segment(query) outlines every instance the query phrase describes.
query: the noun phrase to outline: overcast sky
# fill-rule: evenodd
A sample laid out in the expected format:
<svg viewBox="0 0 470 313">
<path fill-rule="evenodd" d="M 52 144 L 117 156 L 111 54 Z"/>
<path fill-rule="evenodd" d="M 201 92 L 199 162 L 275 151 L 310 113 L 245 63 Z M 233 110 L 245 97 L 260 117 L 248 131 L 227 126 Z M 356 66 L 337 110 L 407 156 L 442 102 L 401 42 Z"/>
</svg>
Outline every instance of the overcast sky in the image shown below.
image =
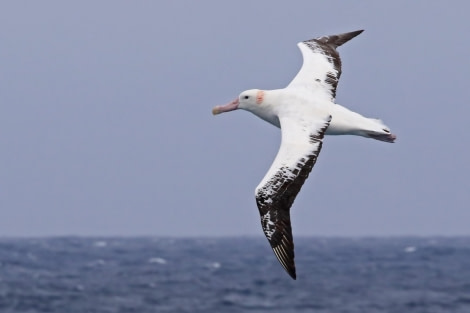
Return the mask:
<svg viewBox="0 0 470 313">
<path fill-rule="evenodd" d="M 105 235 L 207 236 L 244 235 L 263 236 L 253 190 L 267 171 L 279 147 L 280 133 L 278 129 L 242 110 L 212 117 L 212 107 L 234 99 L 242 90 L 254 88 L 269 89 L 283 88 L 295 76 L 303 60 L 295 43 L 310 38 L 361 29 L 366 31 L 340 48 L 343 64 L 343 73 L 337 91 L 337 102 L 365 115 L 383 119 L 398 137 L 395 145 L 353 136 L 327 137 L 315 168 L 300 193 L 291 211 L 294 235 L 356 236 L 409 235 L 470 235 L 470 151 L 469 142 L 470 90 L 468 77 L 470 70 L 469 2 L 462 1 L 242 1 L 4 1 L 0 9 L 0 236 Z"/>
</svg>

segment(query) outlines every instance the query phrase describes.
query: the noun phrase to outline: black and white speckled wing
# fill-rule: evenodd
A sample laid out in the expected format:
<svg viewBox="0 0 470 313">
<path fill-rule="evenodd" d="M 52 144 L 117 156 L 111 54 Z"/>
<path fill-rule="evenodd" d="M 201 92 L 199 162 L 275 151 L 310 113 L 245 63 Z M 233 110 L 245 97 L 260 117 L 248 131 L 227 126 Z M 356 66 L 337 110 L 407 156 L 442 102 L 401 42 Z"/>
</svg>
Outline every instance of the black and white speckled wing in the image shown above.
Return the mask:
<svg viewBox="0 0 470 313">
<path fill-rule="evenodd" d="M 290 209 L 297 195 L 312 169 L 321 150 L 323 137 L 331 119 L 331 115 L 323 118 L 315 117 L 306 119 L 302 118 L 296 119 L 279 117 L 282 131 L 282 139 L 279 151 L 273 163 L 265 176 L 256 189 L 255 195 L 261 218 L 262 228 L 278 260 L 292 278 L 296 280 L 296 273 L 294 259 L 294 246 L 290 218 Z"/>
<path fill-rule="evenodd" d="M 364 31 L 362 30 L 352 32 L 322 37 L 304 41 L 297 44 L 302 53 L 303 57 L 303 64 L 300 70 L 296 76 L 287 87 L 304 87 L 315 90 L 321 90 L 328 94 L 329 98 L 334 100 L 336 96 L 336 89 L 341 73 L 341 60 L 336 48 L 360 34 Z"/>
</svg>

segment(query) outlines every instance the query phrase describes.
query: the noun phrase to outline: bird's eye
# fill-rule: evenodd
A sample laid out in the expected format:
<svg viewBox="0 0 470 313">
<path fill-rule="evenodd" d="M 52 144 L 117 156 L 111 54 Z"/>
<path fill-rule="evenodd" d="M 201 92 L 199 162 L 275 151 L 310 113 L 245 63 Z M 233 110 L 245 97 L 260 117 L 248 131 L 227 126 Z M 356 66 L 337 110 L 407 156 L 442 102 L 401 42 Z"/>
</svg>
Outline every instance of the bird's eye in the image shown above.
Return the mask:
<svg viewBox="0 0 470 313">
<path fill-rule="evenodd" d="M 246 99 L 249 99 L 249 96 L 247 95 L 242 98 Z"/>
</svg>

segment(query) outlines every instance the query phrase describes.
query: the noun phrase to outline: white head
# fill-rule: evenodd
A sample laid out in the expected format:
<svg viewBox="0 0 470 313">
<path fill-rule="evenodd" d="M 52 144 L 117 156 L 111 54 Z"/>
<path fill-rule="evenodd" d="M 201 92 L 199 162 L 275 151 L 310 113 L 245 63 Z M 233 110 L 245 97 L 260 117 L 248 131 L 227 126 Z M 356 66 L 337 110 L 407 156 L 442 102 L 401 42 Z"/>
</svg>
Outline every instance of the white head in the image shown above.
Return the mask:
<svg viewBox="0 0 470 313">
<path fill-rule="evenodd" d="M 239 109 L 242 109 L 253 112 L 258 110 L 263 103 L 265 95 L 265 91 L 257 89 L 248 90 L 244 91 L 240 94 L 238 98 L 227 104 L 221 106 L 217 106 L 213 108 L 212 112 L 214 115 Z"/>
</svg>

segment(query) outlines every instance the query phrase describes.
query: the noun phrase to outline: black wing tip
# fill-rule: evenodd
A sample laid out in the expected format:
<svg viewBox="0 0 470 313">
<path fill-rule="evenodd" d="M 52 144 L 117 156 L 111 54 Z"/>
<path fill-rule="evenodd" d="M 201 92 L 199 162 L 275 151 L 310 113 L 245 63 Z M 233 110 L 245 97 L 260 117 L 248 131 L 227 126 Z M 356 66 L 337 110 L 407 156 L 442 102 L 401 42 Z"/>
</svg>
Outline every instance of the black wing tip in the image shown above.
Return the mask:
<svg viewBox="0 0 470 313">
<path fill-rule="evenodd" d="M 340 46 L 349 41 L 360 34 L 365 30 L 364 29 L 333 35 L 324 36 L 313 39 L 308 40 L 303 42 L 315 41 L 330 45 L 332 47 L 335 49 Z"/>
<path fill-rule="evenodd" d="M 358 31 L 354 31 L 335 35 L 330 36 L 326 37 L 328 38 L 327 43 L 332 45 L 336 48 L 340 46 L 354 38 L 363 32 L 365 30 L 356 30 Z"/>
<path fill-rule="evenodd" d="M 292 265 L 288 267 L 289 268 L 284 267 L 285 270 L 288 274 L 293 280 L 296 280 L 296 270 L 294 262 Z"/>
<path fill-rule="evenodd" d="M 363 31 L 364 33 L 364 29 L 359 29 L 361 30 L 355 30 L 357 31 L 350 32 L 350 34 L 354 34 L 354 36 L 356 36 L 362 33 Z"/>
<path fill-rule="evenodd" d="M 296 271 L 295 264 L 293 263 L 287 266 L 284 266 L 284 265 L 280 259 L 278 257 L 278 259 L 288 275 L 294 280 L 296 280 Z"/>
<path fill-rule="evenodd" d="M 293 271 L 289 272 L 289 271 L 287 272 L 293 280 L 296 280 L 296 274 L 295 269 L 294 267 Z"/>
<path fill-rule="evenodd" d="M 344 33 L 336 35 L 339 37 L 338 43 L 338 47 L 339 46 L 361 34 L 364 30 L 362 30 L 364 29 L 360 30 Z"/>
<path fill-rule="evenodd" d="M 349 40 L 357 36 L 363 32 L 364 32 L 364 29 L 360 29 L 360 30 L 353 31 L 339 34 L 328 36 L 329 37 L 337 36 L 340 37 L 344 37 L 349 38 L 346 40 Z"/>
<path fill-rule="evenodd" d="M 346 38 L 345 41 L 340 44 L 340 45 L 354 38 L 363 32 L 364 32 L 364 29 L 360 29 L 362 30 L 359 30 L 342 34 L 339 36 L 344 36 Z"/>
<path fill-rule="evenodd" d="M 281 246 L 276 246 L 278 247 L 273 247 L 273 251 L 278 260 L 284 269 L 293 280 L 296 280 L 296 271 L 293 252 L 293 246 L 288 255 L 286 252 L 285 247 Z"/>
</svg>

